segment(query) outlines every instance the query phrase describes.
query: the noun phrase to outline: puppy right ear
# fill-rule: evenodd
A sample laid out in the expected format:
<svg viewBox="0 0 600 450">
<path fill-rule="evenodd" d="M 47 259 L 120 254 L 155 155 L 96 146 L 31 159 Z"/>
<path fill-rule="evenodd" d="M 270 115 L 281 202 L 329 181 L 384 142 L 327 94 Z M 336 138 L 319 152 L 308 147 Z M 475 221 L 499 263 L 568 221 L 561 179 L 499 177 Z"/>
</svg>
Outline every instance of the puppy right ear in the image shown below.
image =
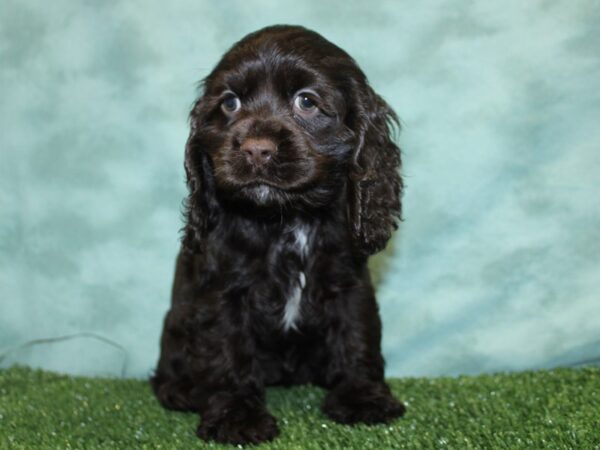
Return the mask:
<svg viewBox="0 0 600 450">
<path fill-rule="evenodd" d="M 194 253 L 202 251 L 203 243 L 207 234 L 213 229 L 216 224 L 219 206 L 215 194 L 213 171 L 212 163 L 206 152 L 202 147 L 201 139 L 204 117 L 202 110 L 202 97 L 195 104 L 189 116 L 190 124 L 190 134 L 187 141 L 185 151 L 185 161 L 184 165 L 189 193 L 184 203 L 184 211 L 185 225 L 183 229 L 184 234 L 182 240 L 183 248 L 189 252 Z"/>
</svg>

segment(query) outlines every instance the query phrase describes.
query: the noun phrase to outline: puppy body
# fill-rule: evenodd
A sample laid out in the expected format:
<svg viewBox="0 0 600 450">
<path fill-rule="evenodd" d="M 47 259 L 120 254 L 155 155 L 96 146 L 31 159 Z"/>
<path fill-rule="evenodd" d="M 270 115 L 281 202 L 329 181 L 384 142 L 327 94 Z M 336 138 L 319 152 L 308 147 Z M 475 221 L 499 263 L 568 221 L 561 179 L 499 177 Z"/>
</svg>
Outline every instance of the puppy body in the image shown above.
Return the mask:
<svg viewBox="0 0 600 450">
<path fill-rule="evenodd" d="M 367 267 L 367 256 L 385 246 L 399 216 L 402 183 L 398 173 L 400 153 L 389 137 L 388 121 L 396 118 L 384 101 L 373 92 L 359 68 L 347 54 L 317 34 L 300 27 L 277 26 L 261 30 L 235 44 L 204 82 L 204 94 L 196 103 L 191 115 L 192 128 L 186 151 L 186 171 L 190 193 L 187 203 L 185 235 L 177 264 L 170 309 L 165 319 L 159 363 L 151 382 L 158 399 L 166 408 L 200 412 L 202 419 L 197 432 L 203 439 L 234 443 L 256 443 L 274 438 L 278 432 L 276 421 L 266 409 L 264 386 L 312 383 L 330 389 L 322 408 L 331 419 L 344 423 L 383 423 L 401 415 L 405 409 L 391 394 L 384 380 L 384 362 L 380 352 L 381 322 Z"/>
</svg>

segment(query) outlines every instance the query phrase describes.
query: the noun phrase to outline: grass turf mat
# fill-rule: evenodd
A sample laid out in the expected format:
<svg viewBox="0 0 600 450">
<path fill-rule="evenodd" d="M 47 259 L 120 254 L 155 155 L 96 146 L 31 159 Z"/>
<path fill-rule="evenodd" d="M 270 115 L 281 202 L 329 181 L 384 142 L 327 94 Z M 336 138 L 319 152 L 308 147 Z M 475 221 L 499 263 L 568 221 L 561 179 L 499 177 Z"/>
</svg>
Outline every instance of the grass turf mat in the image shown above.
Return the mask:
<svg viewBox="0 0 600 450">
<path fill-rule="evenodd" d="M 560 449 L 600 449 L 600 368 L 582 368 L 449 378 L 409 378 L 388 380 L 395 394 L 407 403 L 408 411 L 405 417 L 387 425 L 350 427 L 336 424 L 326 418 L 319 409 L 325 391 L 309 386 L 269 389 L 267 395 L 269 409 L 278 418 L 281 434 L 274 442 L 258 447 L 268 449 L 412 449 L 453 448 L 458 449 L 487 448 Z M 235 448 L 199 441 L 194 434 L 198 419 L 197 415 L 165 411 L 158 406 L 146 382 L 138 380 L 73 377 L 19 367 L 0 371 L 0 448 L 32 449 L 39 448 L 117 449 L 160 448 L 164 449 Z"/>
</svg>

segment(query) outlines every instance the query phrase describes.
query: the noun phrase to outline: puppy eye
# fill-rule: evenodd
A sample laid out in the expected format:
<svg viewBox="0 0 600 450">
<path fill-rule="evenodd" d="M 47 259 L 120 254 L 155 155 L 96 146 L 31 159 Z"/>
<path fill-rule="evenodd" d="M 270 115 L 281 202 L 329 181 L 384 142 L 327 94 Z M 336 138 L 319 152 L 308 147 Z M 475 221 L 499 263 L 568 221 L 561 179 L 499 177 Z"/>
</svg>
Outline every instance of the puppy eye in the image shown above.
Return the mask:
<svg viewBox="0 0 600 450">
<path fill-rule="evenodd" d="M 304 116 L 311 116 L 315 114 L 319 110 L 315 102 L 308 93 L 302 92 L 295 97 L 294 104 L 294 108 L 296 111 Z"/>
<path fill-rule="evenodd" d="M 227 115 L 237 112 L 241 107 L 241 103 L 240 99 L 236 96 L 232 94 L 225 98 L 221 103 L 221 108 L 223 112 Z"/>
</svg>

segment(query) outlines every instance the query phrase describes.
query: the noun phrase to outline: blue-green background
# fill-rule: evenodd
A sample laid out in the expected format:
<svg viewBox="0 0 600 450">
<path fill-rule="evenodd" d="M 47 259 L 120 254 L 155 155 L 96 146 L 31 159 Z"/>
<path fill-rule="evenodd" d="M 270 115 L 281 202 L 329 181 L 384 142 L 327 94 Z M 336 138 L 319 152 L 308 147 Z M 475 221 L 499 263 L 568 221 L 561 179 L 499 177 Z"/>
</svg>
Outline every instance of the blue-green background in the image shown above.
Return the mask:
<svg viewBox="0 0 600 450">
<path fill-rule="evenodd" d="M 566 364 L 600 356 L 600 3 L 596 1 L 505 1 L 501 2 L 443 1 L 167 1 L 0 1 L 0 351 L 33 339 L 91 331 L 120 344 L 128 352 L 127 376 L 146 376 L 157 358 L 162 317 L 166 312 L 181 219 L 180 205 L 185 193 L 182 165 L 188 114 L 199 81 L 231 44 L 252 30 L 274 23 L 294 23 L 313 28 L 352 54 L 381 93 L 402 118 L 403 130 L 399 140 L 404 152 L 405 220 L 383 258 L 373 261 L 384 325 L 384 347 L 389 375 L 435 375 L 518 369 Z M 17 362 L 74 373 L 119 374 L 122 352 L 93 338 L 82 338 L 13 351 L 1 362 L 4 366 Z"/>
</svg>

